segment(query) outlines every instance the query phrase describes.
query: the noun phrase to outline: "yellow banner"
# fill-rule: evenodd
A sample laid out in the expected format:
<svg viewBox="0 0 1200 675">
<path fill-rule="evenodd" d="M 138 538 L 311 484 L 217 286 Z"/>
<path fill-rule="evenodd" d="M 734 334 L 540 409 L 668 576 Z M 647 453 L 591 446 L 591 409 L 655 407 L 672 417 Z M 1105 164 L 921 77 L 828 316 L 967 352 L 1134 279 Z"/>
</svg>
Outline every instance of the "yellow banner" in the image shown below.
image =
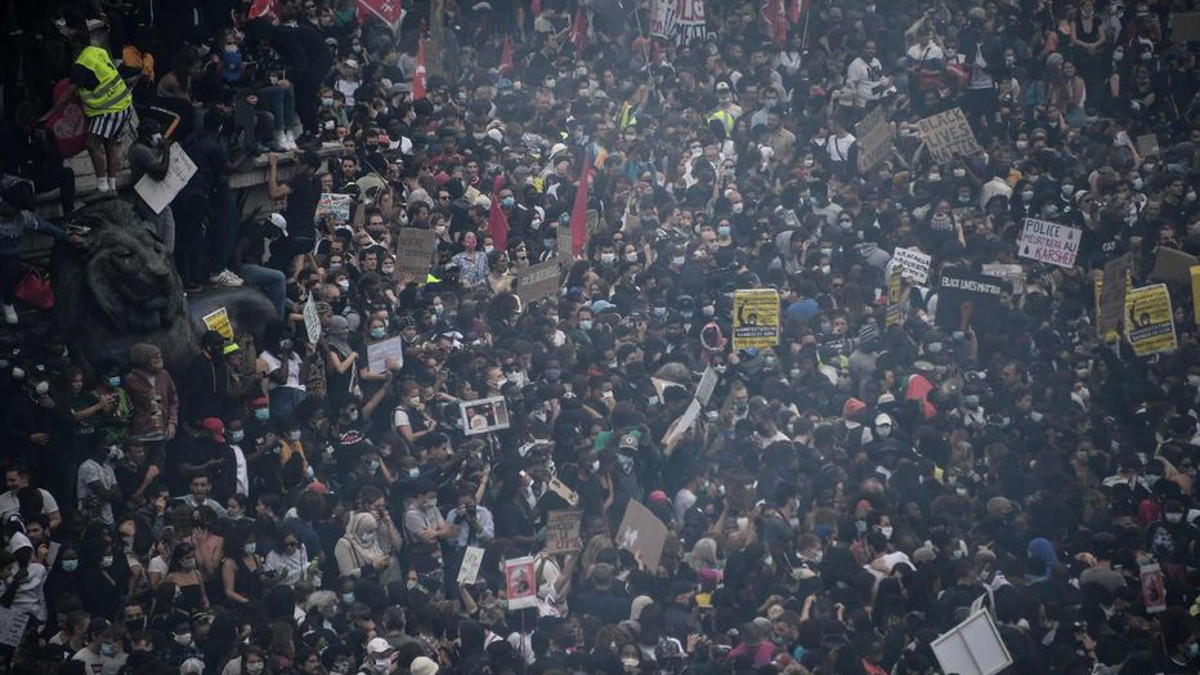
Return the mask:
<svg viewBox="0 0 1200 675">
<path fill-rule="evenodd" d="M 208 329 L 218 332 L 227 340 L 232 340 L 234 336 L 230 319 L 226 308 L 222 308 L 211 313 L 202 318 Z"/>
<path fill-rule="evenodd" d="M 733 318 L 733 349 L 760 348 L 769 348 L 778 344 L 780 332 L 780 310 L 778 294 L 773 289 L 745 289 L 735 291 Z"/>
</svg>

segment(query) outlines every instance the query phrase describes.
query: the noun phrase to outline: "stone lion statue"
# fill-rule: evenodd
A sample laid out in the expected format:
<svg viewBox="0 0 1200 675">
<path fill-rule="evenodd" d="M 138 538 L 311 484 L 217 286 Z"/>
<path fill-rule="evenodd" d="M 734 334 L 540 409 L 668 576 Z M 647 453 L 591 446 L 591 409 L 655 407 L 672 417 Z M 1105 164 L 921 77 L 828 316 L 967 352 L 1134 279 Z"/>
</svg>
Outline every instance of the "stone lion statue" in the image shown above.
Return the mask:
<svg viewBox="0 0 1200 675">
<path fill-rule="evenodd" d="M 55 316 L 59 328 L 73 350 L 83 355 L 90 364 L 105 356 L 126 362 L 131 345 L 149 342 L 161 348 L 168 367 L 182 367 L 196 350 L 196 339 L 180 280 L 169 253 L 150 225 L 138 218 L 130 204 L 118 199 L 109 199 L 85 207 L 72 214 L 67 223 L 91 228 L 87 236 L 88 247 L 81 251 L 55 247 L 52 263 L 56 297 Z"/>
</svg>

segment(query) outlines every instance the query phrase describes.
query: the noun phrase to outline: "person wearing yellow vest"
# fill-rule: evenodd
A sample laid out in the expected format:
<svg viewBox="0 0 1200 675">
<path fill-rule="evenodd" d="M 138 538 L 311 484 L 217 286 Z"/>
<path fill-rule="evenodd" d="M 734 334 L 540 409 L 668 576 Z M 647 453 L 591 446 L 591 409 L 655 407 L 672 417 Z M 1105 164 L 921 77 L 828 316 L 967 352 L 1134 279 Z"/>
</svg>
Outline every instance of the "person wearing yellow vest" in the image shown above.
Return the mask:
<svg viewBox="0 0 1200 675">
<path fill-rule="evenodd" d="M 132 97 L 130 88 L 118 71 L 109 53 L 104 48 L 92 46 L 85 35 L 75 40 L 77 54 L 69 76 L 72 86 L 71 95 L 62 97 L 42 119 L 50 117 L 77 96 L 89 121 L 89 133 L 86 144 L 96 174 L 98 191 L 105 192 L 116 189 L 116 176 L 120 167 L 120 155 L 116 140 L 132 116 Z"/>
</svg>

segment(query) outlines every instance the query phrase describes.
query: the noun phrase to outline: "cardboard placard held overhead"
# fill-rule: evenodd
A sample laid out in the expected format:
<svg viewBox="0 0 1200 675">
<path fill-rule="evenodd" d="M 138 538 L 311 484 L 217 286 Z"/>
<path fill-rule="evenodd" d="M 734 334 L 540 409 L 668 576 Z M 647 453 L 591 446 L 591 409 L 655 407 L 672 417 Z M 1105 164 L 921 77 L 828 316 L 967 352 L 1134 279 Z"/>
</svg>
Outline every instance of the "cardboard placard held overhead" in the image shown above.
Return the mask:
<svg viewBox="0 0 1200 675">
<path fill-rule="evenodd" d="M 404 359 L 403 352 L 403 340 L 400 335 L 367 345 L 369 371 L 381 374 L 388 372 L 387 359 L 392 357 L 402 368 Z"/>
<path fill-rule="evenodd" d="M 744 289 L 735 291 L 733 318 L 733 349 L 760 348 L 769 348 L 778 344 L 780 329 L 780 311 L 778 295 L 774 289 Z"/>
<path fill-rule="evenodd" d="M 1200 264 L 1200 259 L 1177 249 L 1159 246 L 1156 252 L 1155 263 L 1150 275 L 1151 279 L 1171 284 L 1186 285 L 1190 283 L 1190 268 Z"/>
<path fill-rule="evenodd" d="M 470 585 L 476 582 L 483 560 L 485 549 L 481 547 L 472 546 L 468 546 L 465 552 L 456 580 L 459 585 Z"/>
<path fill-rule="evenodd" d="M 647 508 L 637 501 L 629 500 L 625 513 L 618 530 L 616 541 L 619 547 L 640 554 L 641 560 L 648 570 L 657 570 L 668 532 L 666 526 Z"/>
<path fill-rule="evenodd" d="M 868 171 L 880 163 L 893 148 L 895 132 L 894 126 L 888 122 L 882 106 L 876 108 L 857 124 L 855 129 L 858 148 L 858 156 L 857 167 L 860 172 Z"/>
<path fill-rule="evenodd" d="M 522 270 L 518 274 L 516 292 L 523 304 L 527 305 L 533 302 L 537 302 L 556 295 L 559 289 L 560 267 L 557 260 L 552 259 L 532 265 Z"/>
<path fill-rule="evenodd" d="M 177 144 L 168 149 L 170 154 L 167 173 L 162 181 L 155 180 L 148 175 L 143 175 L 133 187 L 137 193 L 154 213 L 159 214 L 169 205 L 197 171 L 197 167 L 184 150 Z"/>
<path fill-rule="evenodd" d="M 1144 158 L 1154 157 L 1160 155 L 1160 149 L 1157 137 L 1154 133 L 1137 136 L 1135 142 L 1138 153 Z"/>
<path fill-rule="evenodd" d="M 931 647 L 943 672 L 958 675 L 994 675 L 1012 665 L 1013 661 L 987 609 L 980 609 L 949 631 L 932 641 Z"/>
<path fill-rule="evenodd" d="M 1200 12 L 1188 12 L 1186 13 L 1173 13 L 1171 21 L 1172 36 L 1175 41 L 1180 42 L 1193 42 L 1200 41 Z"/>
<path fill-rule="evenodd" d="M 464 435 L 476 435 L 509 428 L 510 424 L 506 401 L 503 396 L 460 402 L 460 408 L 462 427 Z"/>
<path fill-rule="evenodd" d="M 203 317 L 203 322 L 208 329 L 218 332 L 227 340 L 234 340 L 234 333 L 227 308 L 223 307 Z"/>
<path fill-rule="evenodd" d="M 1136 355 L 1145 356 L 1161 352 L 1172 351 L 1178 346 L 1169 291 L 1164 283 L 1127 290 L 1125 304 L 1125 332 Z"/>
<path fill-rule="evenodd" d="M 969 156 L 982 150 L 974 135 L 968 122 L 961 109 L 957 107 L 922 119 L 918 123 L 921 137 L 924 141 L 934 161 L 939 163 L 948 162 L 956 156 Z"/>
<path fill-rule="evenodd" d="M 1047 221 L 1026 217 L 1022 233 L 1017 241 L 1018 253 L 1022 257 L 1067 268 L 1073 268 L 1082 236 L 1083 230 Z"/>
<path fill-rule="evenodd" d="M 699 401 L 693 398 L 688 407 L 669 427 L 661 441 L 664 446 L 664 454 L 670 455 L 676 442 L 689 430 L 693 427 L 698 417 L 701 410 L 701 405 Z"/>
<path fill-rule="evenodd" d="M 343 222 L 349 221 L 353 198 L 350 194 L 330 193 L 322 193 L 319 197 L 316 213 L 316 217 L 321 218 L 331 218 Z"/>
<path fill-rule="evenodd" d="M 718 382 L 719 377 L 712 367 L 707 366 L 697 386 L 695 394 L 695 398 L 703 406 L 707 406 Z"/>
<path fill-rule="evenodd" d="M 903 276 L 907 276 L 917 284 L 922 285 L 927 284 L 929 271 L 932 261 L 932 257 L 914 248 L 904 248 L 896 247 L 893 253 L 894 262 L 900 269 Z"/>
<path fill-rule="evenodd" d="M 546 528 L 545 552 L 551 555 L 565 554 L 580 551 L 581 547 L 580 533 L 583 513 L 577 510 L 555 510 L 548 513 Z"/>
<path fill-rule="evenodd" d="M 531 555 L 519 558 L 506 560 L 505 565 L 506 590 L 507 606 L 509 610 L 536 607 L 537 603 L 536 592 L 537 591 L 535 561 Z"/>
<path fill-rule="evenodd" d="M 936 324 L 950 331 L 963 331 L 972 326 L 977 332 L 994 330 L 999 320 L 999 305 L 1002 294 L 1009 291 L 1009 284 L 996 278 L 956 271 L 947 271 L 940 274 L 936 312 Z"/>
<path fill-rule="evenodd" d="M 1098 304 L 1098 332 L 1103 339 L 1111 333 L 1115 335 L 1122 322 L 1127 288 L 1127 277 L 1133 262 L 1133 257 L 1130 252 L 1106 263 L 1101 277 Z"/>
<path fill-rule="evenodd" d="M 396 255 L 395 274 L 397 279 L 406 274 L 419 283 L 424 283 L 430 270 L 433 255 L 437 245 L 437 235 L 434 231 L 411 227 L 400 229 L 396 236 Z"/>
</svg>

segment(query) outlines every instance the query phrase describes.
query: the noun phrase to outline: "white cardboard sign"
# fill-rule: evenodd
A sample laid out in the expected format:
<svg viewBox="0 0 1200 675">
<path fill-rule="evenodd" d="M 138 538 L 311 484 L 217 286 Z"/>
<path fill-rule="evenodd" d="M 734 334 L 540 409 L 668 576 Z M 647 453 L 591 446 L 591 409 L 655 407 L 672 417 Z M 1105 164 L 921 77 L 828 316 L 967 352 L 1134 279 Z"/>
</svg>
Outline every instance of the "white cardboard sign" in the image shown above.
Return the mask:
<svg viewBox="0 0 1200 675">
<path fill-rule="evenodd" d="M 1017 243 L 1019 256 L 1067 268 L 1073 268 L 1078 251 L 1082 233 L 1080 229 L 1032 218 L 1026 218 L 1021 236 Z"/>
<path fill-rule="evenodd" d="M 955 627 L 932 642 L 931 647 L 943 672 L 961 675 L 995 675 L 1014 663 L 988 611 L 981 608 Z"/>
<path fill-rule="evenodd" d="M 902 248 L 896 247 L 893 253 L 895 264 L 899 265 L 903 276 L 908 276 L 916 283 L 922 285 L 927 283 L 929 271 L 932 261 L 931 256 L 913 248 Z"/>
<path fill-rule="evenodd" d="M 136 192 L 143 200 L 156 214 L 160 214 L 173 200 L 186 185 L 197 171 L 197 167 L 184 150 L 176 144 L 169 149 L 170 155 L 167 173 L 162 181 L 155 180 L 148 175 L 144 175 L 134 186 Z"/>
</svg>

